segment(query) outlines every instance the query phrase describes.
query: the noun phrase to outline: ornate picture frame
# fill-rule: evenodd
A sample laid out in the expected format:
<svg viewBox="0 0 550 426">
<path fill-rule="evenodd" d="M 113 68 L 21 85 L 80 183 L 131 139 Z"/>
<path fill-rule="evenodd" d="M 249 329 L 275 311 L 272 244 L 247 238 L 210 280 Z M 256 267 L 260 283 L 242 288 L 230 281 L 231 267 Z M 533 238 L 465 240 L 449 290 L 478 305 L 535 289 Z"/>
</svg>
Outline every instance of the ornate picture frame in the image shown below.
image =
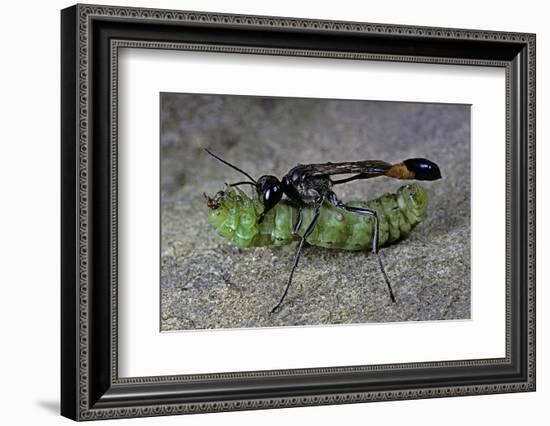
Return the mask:
<svg viewBox="0 0 550 426">
<path fill-rule="evenodd" d="M 77 5 L 61 11 L 62 88 L 62 212 L 61 353 L 61 414 L 75 420 L 84 420 L 256 409 L 530 391 L 535 388 L 535 34 L 253 16 L 86 5 Z M 446 361 L 344 366 L 333 365 L 317 368 L 140 377 L 119 377 L 118 334 L 118 206 L 117 93 L 120 77 L 118 73 L 118 51 L 123 48 L 177 50 L 376 61 L 497 67 L 505 70 L 506 78 L 506 258 L 506 326 L 505 357 Z"/>
</svg>

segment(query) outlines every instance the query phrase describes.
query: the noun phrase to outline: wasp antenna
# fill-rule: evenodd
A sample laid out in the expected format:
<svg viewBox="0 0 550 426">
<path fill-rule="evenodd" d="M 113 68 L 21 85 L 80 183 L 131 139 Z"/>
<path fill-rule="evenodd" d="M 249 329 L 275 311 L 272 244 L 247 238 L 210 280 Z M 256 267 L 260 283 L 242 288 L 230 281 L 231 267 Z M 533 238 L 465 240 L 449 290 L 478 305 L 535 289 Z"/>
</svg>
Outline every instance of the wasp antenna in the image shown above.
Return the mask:
<svg viewBox="0 0 550 426">
<path fill-rule="evenodd" d="M 241 169 L 232 164 L 213 153 L 209 150 L 206 148 L 203 149 L 210 155 L 226 165 L 241 173 L 250 179 L 255 184 L 257 184 L 256 180 L 253 178 L 247 173 Z"/>
<path fill-rule="evenodd" d="M 249 185 L 258 187 L 256 182 L 245 181 L 241 181 L 239 182 L 234 183 L 227 185 L 231 187 L 235 187 L 241 185 Z"/>
</svg>

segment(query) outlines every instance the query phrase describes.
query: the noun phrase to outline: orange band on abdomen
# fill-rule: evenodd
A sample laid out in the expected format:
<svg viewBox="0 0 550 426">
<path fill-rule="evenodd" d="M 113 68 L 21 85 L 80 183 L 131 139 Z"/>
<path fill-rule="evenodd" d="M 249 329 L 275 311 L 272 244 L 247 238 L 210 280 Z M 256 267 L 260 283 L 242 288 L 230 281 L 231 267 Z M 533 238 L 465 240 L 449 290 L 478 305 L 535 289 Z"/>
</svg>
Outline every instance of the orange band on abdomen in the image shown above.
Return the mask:
<svg viewBox="0 0 550 426">
<path fill-rule="evenodd" d="M 392 165 L 388 171 L 384 174 L 387 176 L 399 179 L 413 179 L 415 178 L 415 174 L 411 171 L 408 169 L 404 163 L 399 163 Z"/>
</svg>

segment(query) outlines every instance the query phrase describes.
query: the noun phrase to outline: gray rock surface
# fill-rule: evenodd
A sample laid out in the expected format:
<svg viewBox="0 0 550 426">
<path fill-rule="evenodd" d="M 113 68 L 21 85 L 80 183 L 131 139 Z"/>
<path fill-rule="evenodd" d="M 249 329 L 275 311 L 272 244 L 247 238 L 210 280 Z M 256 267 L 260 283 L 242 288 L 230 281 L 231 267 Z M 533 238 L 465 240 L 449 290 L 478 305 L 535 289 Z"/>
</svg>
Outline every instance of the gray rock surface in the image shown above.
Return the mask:
<svg viewBox="0 0 550 426">
<path fill-rule="evenodd" d="M 161 330 L 289 326 L 327 324 L 464 319 L 470 318 L 470 108 L 466 105 L 352 101 L 176 94 L 162 93 L 161 98 Z M 439 164 L 444 179 L 424 183 L 430 194 L 429 214 L 407 239 L 381 250 L 397 301 L 392 305 L 375 257 L 365 252 L 350 252 L 311 247 L 305 248 L 290 291 L 280 311 L 275 314 L 268 313 L 282 295 L 296 246 L 241 249 L 218 236 L 208 223 L 204 192 L 213 196 L 227 182 L 241 180 L 242 176 L 207 155 L 202 147 L 207 147 L 257 177 L 263 174 L 283 175 L 297 163 L 375 159 L 395 162 L 414 157 L 425 157 Z M 339 186 L 338 193 L 343 200 L 374 198 L 386 192 L 393 192 L 404 182 L 383 177 Z"/>
</svg>

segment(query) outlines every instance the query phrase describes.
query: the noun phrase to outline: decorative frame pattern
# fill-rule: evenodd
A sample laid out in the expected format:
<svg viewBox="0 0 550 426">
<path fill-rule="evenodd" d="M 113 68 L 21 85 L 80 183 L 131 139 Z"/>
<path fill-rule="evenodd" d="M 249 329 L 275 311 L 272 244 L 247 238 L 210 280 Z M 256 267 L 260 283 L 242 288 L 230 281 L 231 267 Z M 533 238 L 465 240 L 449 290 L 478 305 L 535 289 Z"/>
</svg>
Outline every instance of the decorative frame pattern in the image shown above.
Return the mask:
<svg viewBox="0 0 550 426">
<path fill-rule="evenodd" d="M 62 11 L 63 91 L 62 163 L 63 167 L 62 204 L 65 217 L 62 235 L 62 415 L 78 420 L 268 408 L 527 391 L 535 390 L 535 38 L 533 34 L 314 20 L 80 5 Z M 118 50 L 122 47 L 210 51 L 247 54 L 312 56 L 330 58 L 493 66 L 506 68 L 506 204 L 506 358 L 500 359 L 291 370 L 119 379 L 117 371 L 117 127 Z M 152 31 L 168 24 L 192 28 L 222 27 L 231 30 L 277 31 L 296 37 L 308 32 L 330 35 L 349 34 L 351 38 L 369 36 L 384 40 L 399 40 L 410 45 L 435 41 L 457 46 L 479 47 L 479 52 L 469 56 L 407 55 L 383 51 L 383 42 L 371 52 L 289 47 L 265 47 L 168 40 L 152 41 L 112 36 L 125 31 L 116 27 L 133 21 Z M 358 375 L 383 371 L 398 374 L 411 370 L 440 370 L 436 375 L 454 368 L 488 367 L 507 368 L 516 378 L 505 381 L 481 381 L 467 385 L 441 384 L 423 387 L 396 385 L 395 389 L 375 389 L 374 385 L 352 386 Z M 323 392 L 322 388 L 305 394 L 290 390 L 264 398 L 244 397 L 217 392 L 229 379 L 249 379 L 253 386 L 270 386 L 264 380 L 312 375 L 327 383 L 334 374 L 351 376 L 348 391 Z M 214 396 L 208 398 L 199 393 L 190 398 L 170 399 L 163 395 L 162 387 L 181 386 L 205 383 Z M 108 121 L 109 146 L 100 146 L 96 141 L 100 132 L 97 115 Z M 102 170 L 108 170 L 108 183 L 100 179 L 89 158 L 100 158 L 109 157 Z M 108 251 L 108 271 L 99 270 L 96 258 Z M 95 23 L 109 23 L 108 46 Z M 108 227 L 108 238 L 96 235 L 94 228 Z M 102 96 L 108 99 L 107 116 L 97 100 Z M 137 386 L 150 397 L 138 397 L 133 393 Z M 511 264 L 513 254 L 521 255 L 519 266 Z M 107 284 L 98 282 L 98 276 L 108 276 Z M 488 46 L 497 52 L 487 58 Z M 109 310 L 98 312 L 97 303 Z M 97 56 L 100 49 L 106 56 Z"/>
</svg>

